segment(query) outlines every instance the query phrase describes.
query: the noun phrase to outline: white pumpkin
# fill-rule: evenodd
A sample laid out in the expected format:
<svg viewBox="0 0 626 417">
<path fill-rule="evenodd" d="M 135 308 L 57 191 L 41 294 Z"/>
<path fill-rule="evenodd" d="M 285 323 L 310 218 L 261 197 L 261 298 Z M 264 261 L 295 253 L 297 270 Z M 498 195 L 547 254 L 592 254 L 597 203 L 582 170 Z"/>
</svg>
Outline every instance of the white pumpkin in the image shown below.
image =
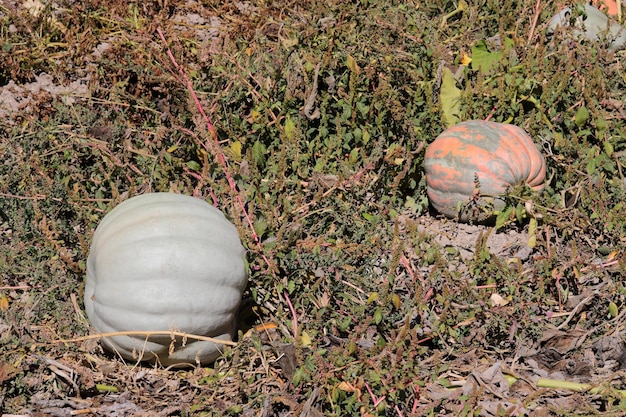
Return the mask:
<svg viewBox="0 0 626 417">
<path fill-rule="evenodd" d="M 176 331 L 231 341 L 234 335 L 237 313 L 247 278 L 244 256 L 245 252 L 236 229 L 217 208 L 200 199 L 171 193 L 151 193 L 130 198 L 117 206 L 105 216 L 95 231 L 88 260 L 84 303 L 89 320 L 98 333 L 129 331 Z M 222 353 L 222 345 L 207 341 L 179 338 L 173 344 L 171 335 L 155 335 L 148 337 L 138 335 L 107 337 L 102 339 L 103 345 L 109 350 L 131 360 L 157 361 L 165 366 L 182 363 L 211 363 Z"/>
<path fill-rule="evenodd" d="M 626 28 L 611 19 L 605 14 L 597 8 L 588 4 L 584 4 L 574 20 L 573 10 L 568 7 L 563 8 L 559 13 L 552 17 L 548 23 L 548 36 L 552 37 L 559 27 L 565 27 L 574 26 L 571 34 L 565 33 L 565 39 L 569 38 L 577 41 L 582 37 L 592 41 L 601 40 L 607 38 L 610 42 L 609 49 L 614 50 L 618 50 L 626 48 Z"/>
</svg>

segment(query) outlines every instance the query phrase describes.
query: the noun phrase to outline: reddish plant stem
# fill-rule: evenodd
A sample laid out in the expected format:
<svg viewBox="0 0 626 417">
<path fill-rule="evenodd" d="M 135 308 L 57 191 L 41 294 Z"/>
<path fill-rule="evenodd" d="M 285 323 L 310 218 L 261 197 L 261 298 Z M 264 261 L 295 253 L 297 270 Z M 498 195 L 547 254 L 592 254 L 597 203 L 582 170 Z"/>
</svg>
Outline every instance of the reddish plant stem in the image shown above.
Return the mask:
<svg viewBox="0 0 626 417">
<path fill-rule="evenodd" d="M 364 384 L 368 392 L 369 393 L 374 405 L 374 407 L 376 407 L 387 397 L 384 395 L 377 399 L 373 392 L 369 386 L 370 385 L 366 382 L 364 382 Z"/>
<path fill-rule="evenodd" d="M 485 118 L 485 121 L 489 121 L 492 117 L 497 109 L 497 106 L 494 106 L 491 111 L 489 115 Z"/>
<path fill-rule="evenodd" d="M 541 12 L 541 0 L 537 0 L 537 2 L 534 9 L 534 15 L 533 19 L 531 23 L 531 26 L 528 37 L 528 44 L 530 45 L 531 42 L 534 35 L 534 33 L 538 20 L 539 16 Z"/>
<path fill-rule="evenodd" d="M 293 330 L 294 338 L 297 337 L 298 331 L 298 320 L 297 315 L 295 309 L 292 304 L 287 292 L 288 291 L 284 291 L 284 296 L 289 308 L 293 318 Z"/>
<path fill-rule="evenodd" d="M 25 285 L 20 285 L 18 286 L 4 286 L 0 287 L 0 290 L 18 290 L 22 289 L 24 290 L 33 288 L 31 286 Z"/>
<path fill-rule="evenodd" d="M 414 389 L 415 391 L 415 396 L 413 402 L 412 410 L 411 411 L 411 415 L 416 415 L 416 413 L 418 405 L 419 393 L 420 389 L 419 385 L 416 385 Z"/>
<path fill-rule="evenodd" d="M 254 242 L 255 242 L 263 259 L 269 268 L 273 270 L 272 265 L 268 258 L 263 253 L 261 247 L 260 238 L 254 229 L 254 225 L 245 208 L 245 206 L 233 177 L 229 173 L 229 166 L 225 156 L 219 144 L 218 138 L 214 126 L 207 115 L 195 91 L 191 82 L 187 76 L 183 67 L 179 65 L 174 56 L 163 33 L 160 28 L 156 28 L 158 33 L 167 50 L 167 54 L 170 60 L 180 75 L 198 110 L 201 115 L 212 138 L 208 145 L 199 141 L 204 148 L 208 151 L 216 158 L 222 169 L 230 187 L 250 228 Z"/>
</svg>

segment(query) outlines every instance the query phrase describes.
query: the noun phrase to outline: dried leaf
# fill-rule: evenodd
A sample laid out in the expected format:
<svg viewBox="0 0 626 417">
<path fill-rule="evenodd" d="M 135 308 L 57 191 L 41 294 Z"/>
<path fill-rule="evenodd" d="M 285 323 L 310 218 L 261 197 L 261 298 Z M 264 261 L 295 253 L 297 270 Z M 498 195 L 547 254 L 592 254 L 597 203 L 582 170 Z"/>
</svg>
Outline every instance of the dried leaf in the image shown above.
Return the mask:
<svg viewBox="0 0 626 417">
<path fill-rule="evenodd" d="M 506 305 L 510 302 L 498 294 L 497 293 L 493 293 L 490 297 L 491 304 L 495 307 L 501 307 Z"/>
<path fill-rule="evenodd" d="M 359 389 L 351 384 L 345 381 L 342 381 L 337 385 L 337 389 L 347 392 L 355 392 L 359 391 Z"/>
<path fill-rule="evenodd" d="M 555 329 L 548 329 L 543 335 L 540 341 L 543 349 L 541 350 L 553 349 L 562 355 L 579 347 L 583 343 L 587 336 L 588 332 L 577 330 L 563 331 Z"/>
<path fill-rule="evenodd" d="M 9 307 L 9 302 L 8 297 L 5 296 L 7 295 L 1 294 L 0 295 L 0 310 L 7 310 Z"/>
</svg>

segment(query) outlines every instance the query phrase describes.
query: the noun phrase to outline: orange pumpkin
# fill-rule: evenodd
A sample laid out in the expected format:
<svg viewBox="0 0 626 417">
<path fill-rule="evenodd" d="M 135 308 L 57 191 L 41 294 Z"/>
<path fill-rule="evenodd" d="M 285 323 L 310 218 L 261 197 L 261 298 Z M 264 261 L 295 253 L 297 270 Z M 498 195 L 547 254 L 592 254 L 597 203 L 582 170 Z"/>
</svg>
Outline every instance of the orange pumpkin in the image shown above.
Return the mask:
<svg viewBox="0 0 626 417">
<path fill-rule="evenodd" d="M 604 12 L 610 16 L 618 16 L 618 2 L 614 0 L 592 0 L 591 3 L 599 9 Z"/>
<path fill-rule="evenodd" d="M 491 219 L 495 212 L 504 208 L 506 202 L 501 198 L 511 188 L 524 183 L 536 191 L 542 191 L 545 185 L 546 166 L 544 158 L 535 145 L 531 137 L 521 128 L 513 125 L 477 120 L 460 123 L 449 128 L 440 134 L 426 151 L 424 163 L 428 197 L 433 207 L 440 213 L 463 222 L 479 222 Z"/>
</svg>

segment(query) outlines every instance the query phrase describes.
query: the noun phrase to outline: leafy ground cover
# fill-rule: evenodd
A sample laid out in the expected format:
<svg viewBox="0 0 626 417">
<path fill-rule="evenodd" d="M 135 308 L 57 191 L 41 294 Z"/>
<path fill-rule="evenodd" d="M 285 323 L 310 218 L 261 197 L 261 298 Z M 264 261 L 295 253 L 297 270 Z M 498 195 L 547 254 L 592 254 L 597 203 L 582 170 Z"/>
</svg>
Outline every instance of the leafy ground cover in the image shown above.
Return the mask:
<svg viewBox="0 0 626 417">
<path fill-rule="evenodd" d="M 370 415 L 391 416 L 620 415 L 626 412 L 626 346 L 624 342 L 626 221 L 624 164 L 626 159 L 626 82 L 623 52 L 610 50 L 608 41 L 548 40 L 546 23 L 560 8 L 543 1 L 395 2 L 289 1 L 215 2 L 27 1 L 0 5 L 0 171 L 0 353 L 1 406 L 4 413 L 31 415 L 202 415 L 273 416 Z M 171 191 L 198 196 L 216 204 L 236 223 L 247 249 L 251 271 L 237 344 L 212 366 L 178 370 L 127 363 L 103 352 L 91 333 L 82 306 L 83 279 L 91 235 L 102 216 L 123 199 L 147 191 Z M 530 133 L 547 158 L 549 183 L 543 195 L 521 198 L 511 195 L 507 216 L 500 216 L 497 227 L 456 224 L 429 211 L 422 166 L 425 147 L 451 122 L 481 118 L 517 124 Z"/>
</svg>

